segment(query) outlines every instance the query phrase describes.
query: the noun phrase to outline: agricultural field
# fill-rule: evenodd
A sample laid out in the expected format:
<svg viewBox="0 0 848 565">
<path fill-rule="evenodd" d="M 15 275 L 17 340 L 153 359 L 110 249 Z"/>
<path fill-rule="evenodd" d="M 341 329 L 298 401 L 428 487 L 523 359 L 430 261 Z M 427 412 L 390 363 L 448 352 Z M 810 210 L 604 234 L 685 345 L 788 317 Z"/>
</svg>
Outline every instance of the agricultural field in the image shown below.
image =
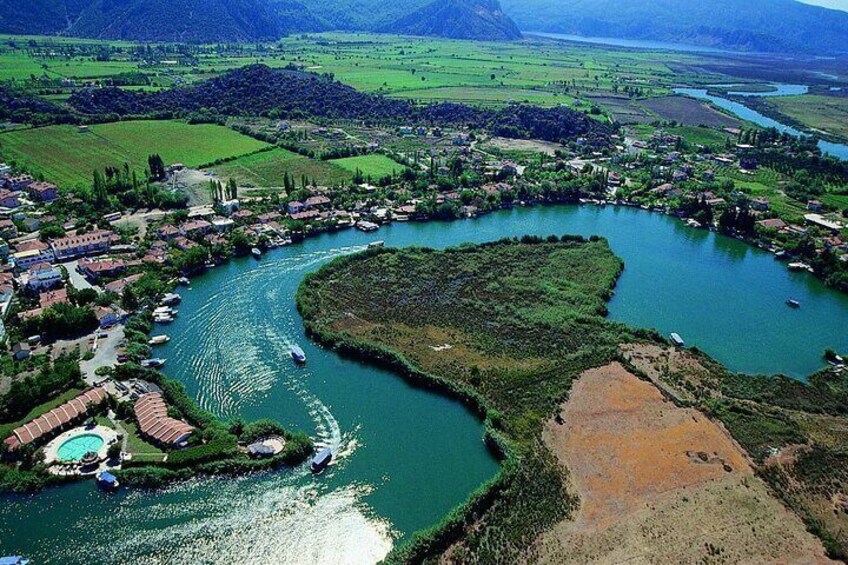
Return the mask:
<svg viewBox="0 0 848 565">
<path fill-rule="evenodd" d="M 365 176 L 375 179 L 402 172 L 405 167 L 384 155 L 378 154 L 367 155 L 340 159 L 329 161 L 334 165 L 352 173 L 359 171 Z"/>
<path fill-rule="evenodd" d="M 132 169 L 142 173 L 147 166 L 147 157 L 154 153 L 160 154 L 166 164 L 182 163 L 190 167 L 196 167 L 222 159 L 243 155 L 265 148 L 266 144 L 222 126 L 206 124 L 192 125 L 179 121 L 130 121 L 93 125 L 86 131 L 66 125 L 12 131 L 0 134 L 0 154 L 6 161 L 19 163 L 35 174 L 39 174 L 63 187 L 77 187 L 90 185 L 93 170 L 128 163 Z"/>
<path fill-rule="evenodd" d="M 848 137 L 848 98 L 813 95 L 806 95 L 802 96 L 796 96 L 776 97 L 768 99 L 768 103 L 772 105 L 781 113 L 811 129 L 843 137 Z"/>
<path fill-rule="evenodd" d="M 644 106 L 663 120 L 675 121 L 683 125 L 717 127 L 738 127 L 741 123 L 737 119 L 722 113 L 699 101 L 681 96 L 667 96 L 641 101 Z"/>
<path fill-rule="evenodd" d="M 715 147 L 723 147 L 726 142 L 733 139 L 731 135 L 723 131 L 699 126 L 677 126 L 675 127 L 665 127 L 661 130 L 669 134 L 681 136 L 687 142 L 694 145 L 701 145 Z M 635 137 L 642 140 L 650 139 L 653 134 L 657 131 L 656 127 L 641 125 L 639 126 L 631 126 L 627 129 L 635 134 Z"/>
<path fill-rule="evenodd" d="M 352 172 L 332 162 L 312 159 L 278 147 L 268 151 L 264 151 L 249 155 L 208 168 L 220 178 L 233 178 L 242 186 L 249 188 L 276 188 L 283 187 L 285 174 L 288 173 L 298 185 L 304 175 L 320 186 L 335 186 L 351 181 Z"/>
</svg>

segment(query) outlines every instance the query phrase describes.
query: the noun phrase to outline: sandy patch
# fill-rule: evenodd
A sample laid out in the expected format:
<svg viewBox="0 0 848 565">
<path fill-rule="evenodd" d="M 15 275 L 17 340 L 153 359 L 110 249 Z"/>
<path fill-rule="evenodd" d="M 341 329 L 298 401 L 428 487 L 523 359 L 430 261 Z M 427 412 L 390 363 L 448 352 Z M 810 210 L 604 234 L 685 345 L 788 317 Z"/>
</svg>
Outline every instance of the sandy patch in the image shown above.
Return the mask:
<svg viewBox="0 0 848 565">
<path fill-rule="evenodd" d="M 568 402 L 562 408 L 563 425 L 551 420 L 542 433 L 545 443 L 570 472 L 572 484 L 582 502 L 574 520 L 560 523 L 539 539 L 533 552 L 541 562 L 574 563 L 715 563 L 762 562 L 797 563 L 827 562 L 821 544 L 805 531 L 799 519 L 768 494 L 764 484 L 754 476 L 744 454 L 720 428 L 695 409 L 680 408 L 665 398 L 656 387 L 629 373 L 622 365 L 617 363 L 585 372 L 574 385 Z"/>
</svg>

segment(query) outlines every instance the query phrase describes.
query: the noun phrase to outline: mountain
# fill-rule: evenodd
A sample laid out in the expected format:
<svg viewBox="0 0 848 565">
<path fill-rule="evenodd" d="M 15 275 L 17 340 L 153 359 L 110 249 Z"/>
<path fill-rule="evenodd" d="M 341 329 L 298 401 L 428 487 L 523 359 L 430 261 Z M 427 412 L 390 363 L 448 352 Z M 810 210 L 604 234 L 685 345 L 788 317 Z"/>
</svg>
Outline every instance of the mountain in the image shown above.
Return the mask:
<svg viewBox="0 0 848 565">
<path fill-rule="evenodd" d="M 805 4 L 792 0 L 502 0 L 504 10 L 525 33 L 529 31 L 676 42 L 744 51 L 830 54 L 848 53 L 848 13 Z"/>
<path fill-rule="evenodd" d="M 409 35 L 433 36 L 457 39 L 505 40 L 521 39 L 522 35 L 515 23 L 504 14 L 497 0 L 437 0 L 417 10 L 380 29 L 381 32 Z"/>
<path fill-rule="evenodd" d="M 90 4 L 92 0 L 0 0 L 0 29 L 3 33 L 22 34 L 52 34 L 69 27 L 77 20 L 84 9 Z"/>
</svg>

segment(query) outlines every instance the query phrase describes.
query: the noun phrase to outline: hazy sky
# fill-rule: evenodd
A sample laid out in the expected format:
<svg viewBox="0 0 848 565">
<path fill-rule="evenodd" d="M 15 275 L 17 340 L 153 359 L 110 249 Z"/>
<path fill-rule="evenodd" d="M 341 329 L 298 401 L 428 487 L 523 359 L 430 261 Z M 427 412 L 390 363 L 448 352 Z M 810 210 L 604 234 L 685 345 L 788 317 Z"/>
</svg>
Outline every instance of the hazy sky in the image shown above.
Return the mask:
<svg viewBox="0 0 848 565">
<path fill-rule="evenodd" d="M 822 6 L 830 8 L 843 10 L 848 11 L 848 0 L 799 0 L 805 3 L 810 4 Z"/>
</svg>

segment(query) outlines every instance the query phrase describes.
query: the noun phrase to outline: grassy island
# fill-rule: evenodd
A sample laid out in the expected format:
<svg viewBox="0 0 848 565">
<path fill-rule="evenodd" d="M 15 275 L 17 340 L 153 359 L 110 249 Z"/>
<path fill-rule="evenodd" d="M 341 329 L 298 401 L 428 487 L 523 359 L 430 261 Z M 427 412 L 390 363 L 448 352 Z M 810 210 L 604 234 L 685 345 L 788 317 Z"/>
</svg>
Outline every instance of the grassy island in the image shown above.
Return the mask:
<svg viewBox="0 0 848 565">
<path fill-rule="evenodd" d="M 439 523 L 389 554 L 387 562 L 422 562 L 444 557 L 451 562 L 566 562 L 615 557 L 614 548 L 640 543 L 639 536 L 669 537 L 669 544 L 658 544 L 651 559 L 687 559 L 722 555 L 737 558 L 763 558 L 774 551 L 843 556 L 847 541 L 838 533 L 846 522 L 845 509 L 833 502 L 845 496 L 846 478 L 840 470 L 828 484 L 822 474 L 835 461 L 844 470 L 846 377 L 820 374 L 809 385 L 783 378 L 735 376 L 700 352 L 676 350 L 653 332 L 631 329 L 605 319 L 606 306 L 623 266 L 603 239 L 566 236 L 543 239 L 526 237 L 439 251 L 421 248 L 375 249 L 336 260 L 303 280 L 296 301 L 313 338 L 344 353 L 395 369 L 406 379 L 461 399 L 485 420 L 488 443 L 503 459 L 500 473 Z M 624 472 L 626 485 L 601 493 L 582 472 L 617 461 L 609 476 Z M 609 499 L 633 512 L 622 511 L 608 524 L 597 517 Z M 688 554 L 689 541 L 679 545 L 690 525 L 697 548 Z M 628 518 L 646 520 L 644 529 L 628 527 Z M 703 517 L 684 508 L 692 500 Z M 632 442 L 635 448 L 625 453 L 616 452 Z M 647 518 L 643 514 L 647 506 L 657 510 Z M 798 514 L 787 512 L 778 496 Z M 615 440 L 623 428 L 631 435 Z"/>
</svg>

